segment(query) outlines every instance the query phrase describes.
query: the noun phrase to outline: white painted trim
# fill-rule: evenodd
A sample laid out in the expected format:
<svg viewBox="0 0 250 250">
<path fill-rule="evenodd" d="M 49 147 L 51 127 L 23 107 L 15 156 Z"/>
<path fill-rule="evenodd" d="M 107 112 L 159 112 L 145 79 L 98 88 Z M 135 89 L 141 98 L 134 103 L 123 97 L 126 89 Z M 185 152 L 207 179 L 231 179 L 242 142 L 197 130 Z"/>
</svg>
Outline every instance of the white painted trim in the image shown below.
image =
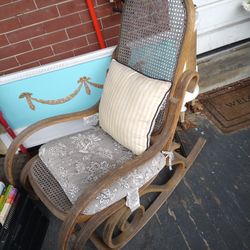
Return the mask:
<svg viewBox="0 0 250 250">
<path fill-rule="evenodd" d="M 250 15 L 243 8 L 241 4 L 241 0 L 193 0 L 197 6 L 197 48 L 197 54 L 201 54 L 226 45 L 239 41 L 250 38 L 249 28 L 250 20 Z"/>
<path fill-rule="evenodd" d="M 198 19 L 198 35 L 201 35 L 209 32 L 213 32 L 214 30 L 221 29 L 238 24 L 239 23 L 247 22 L 250 18 L 250 15 L 245 11 L 243 9 L 240 2 L 239 1 L 231 0 L 222 0 L 220 1 L 216 1 L 215 3 L 209 4 L 202 6 L 198 6 L 197 10 L 199 18 Z M 211 18 L 211 13 L 213 13 L 213 18 Z M 223 15 L 219 14 L 221 13 L 225 13 Z"/>
<path fill-rule="evenodd" d="M 64 136 L 82 131 L 86 130 L 91 126 L 85 123 L 82 119 L 74 121 L 66 122 L 65 122 L 41 129 L 41 130 L 35 133 L 31 136 L 25 141 L 24 146 L 28 148 L 36 146 L 41 145 L 47 142 Z M 4 134 L 0 134 L 0 138 L 2 141 L 6 146 L 8 148 L 12 141 L 11 137 L 6 133 L 2 133 Z M 17 135 L 26 128 L 24 127 L 25 128 L 21 128 L 14 130 Z"/>
<path fill-rule="evenodd" d="M 9 74 L 5 76 L 0 77 L 0 85 L 2 85 L 19 80 L 20 80 L 32 77 L 50 72 L 70 67 L 72 66 L 99 59 L 109 56 L 111 56 L 116 46 L 112 46 L 114 47 L 111 47 L 99 50 L 75 57 L 70 58 L 55 62 L 45 65 L 21 71 L 14 73 Z"/>
<path fill-rule="evenodd" d="M 221 1 L 222 0 L 193 0 L 194 4 L 198 7 L 200 7 L 208 5 L 214 4 Z"/>
<path fill-rule="evenodd" d="M 214 27 L 209 27 L 205 29 L 204 27 L 204 29 L 197 32 L 198 33 L 198 37 L 204 35 L 206 35 L 208 33 L 212 33 L 217 31 L 220 30 L 226 29 L 228 26 L 229 28 L 235 25 L 242 24 L 246 23 L 250 21 L 250 18 L 246 19 L 241 18 L 243 19 L 242 20 L 234 21 L 236 20 L 229 21 L 222 24 L 221 24 L 214 25 Z"/>
<path fill-rule="evenodd" d="M 227 44 L 234 43 L 234 42 L 246 39 L 250 37 L 249 31 L 250 23 L 250 19 L 248 22 L 240 23 L 230 26 L 222 28 L 224 29 L 219 29 L 215 30 L 211 33 L 207 33 L 203 35 L 199 35 L 198 37 L 197 46 L 197 54 L 201 54 L 208 51 L 212 50 Z"/>
</svg>

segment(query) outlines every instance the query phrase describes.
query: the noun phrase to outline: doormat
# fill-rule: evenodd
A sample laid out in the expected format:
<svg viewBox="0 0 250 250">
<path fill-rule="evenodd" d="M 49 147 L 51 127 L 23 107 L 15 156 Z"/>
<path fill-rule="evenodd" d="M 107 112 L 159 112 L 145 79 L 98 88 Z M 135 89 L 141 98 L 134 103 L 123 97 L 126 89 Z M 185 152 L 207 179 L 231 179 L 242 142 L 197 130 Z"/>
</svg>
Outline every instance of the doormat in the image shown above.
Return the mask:
<svg viewBox="0 0 250 250">
<path fill-rule="evenodd" d="M 204 112 L 207 116 L 223 133 L 227 133 L 236 131 L 240 129 L 245 128 L 250 126 L 250 78 L 245 79 L 225 87 L 207 93 L 200 96 L 199 100 L 203 104 Z"/>
</svg>

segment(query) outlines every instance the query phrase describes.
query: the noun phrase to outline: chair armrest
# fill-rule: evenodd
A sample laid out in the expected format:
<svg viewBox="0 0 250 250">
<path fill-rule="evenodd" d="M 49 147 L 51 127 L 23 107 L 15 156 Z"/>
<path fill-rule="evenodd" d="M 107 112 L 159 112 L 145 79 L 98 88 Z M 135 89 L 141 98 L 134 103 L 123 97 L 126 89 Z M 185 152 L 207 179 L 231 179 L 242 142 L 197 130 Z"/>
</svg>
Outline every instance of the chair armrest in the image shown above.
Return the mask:
<svg viewBox="0 0 250 250">
<path fill-rule="evenodd" d="M 41 120 L 23 130 L 12 142 L 9 148 L 8 148 L 6 156 L 5 155 L 4 168 L 6 177 L 11 184 L 16 184 L 14 183 L 13 172 L 13 162 L 15 154 L 21 144 L 28 138 L 33 134 L 38 131 L 49 126 L 64 122 L 80 119 L 84 117 L 89 116 L 98 112 L 99 102 L 98 103 L 91 107 L 91 108 L 78 112 L 62 115 L 60 115 Z"/>
<path fill-rule="evenodd" d="M 186 70 L 181 76 L 177 84 L 177 86 L 175 90 L 174 97 L 179 98 L 184 98 L 185 95 L 184 94 L 186 91 L 193 92 L 199 81 L 199 76 L 198 72 L 193 71 L 189 70 Z"/>
</svg>

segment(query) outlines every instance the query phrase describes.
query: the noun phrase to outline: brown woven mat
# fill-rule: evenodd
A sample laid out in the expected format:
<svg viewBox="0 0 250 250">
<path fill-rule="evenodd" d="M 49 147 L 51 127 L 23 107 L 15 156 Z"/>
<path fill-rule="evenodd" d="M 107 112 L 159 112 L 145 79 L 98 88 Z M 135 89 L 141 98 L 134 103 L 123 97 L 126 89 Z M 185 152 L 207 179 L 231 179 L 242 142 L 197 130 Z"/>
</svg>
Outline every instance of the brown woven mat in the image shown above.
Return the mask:
<svg viewBox="0 0 250 250">
<path fill-rule="evenodd" d="M 250 126 L 250 77 L 223 88 L 212 91 L 202 95 L 199 99 L 203 105 L 204 111 L 207 116 L 222 132 L 227 133 L 239 130 Z"/>
</svg>

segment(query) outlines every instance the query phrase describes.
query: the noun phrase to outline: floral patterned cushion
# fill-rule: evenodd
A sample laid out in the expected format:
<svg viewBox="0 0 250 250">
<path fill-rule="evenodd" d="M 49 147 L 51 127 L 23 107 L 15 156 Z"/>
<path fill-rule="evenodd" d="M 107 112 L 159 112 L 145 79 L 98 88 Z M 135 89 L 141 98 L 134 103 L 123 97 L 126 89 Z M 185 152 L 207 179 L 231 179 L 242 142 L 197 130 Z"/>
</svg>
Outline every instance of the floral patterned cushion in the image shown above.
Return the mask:
<svg viewBox="0 0 250 250">
<path fill-rule="evenodd" d="M 135 157 L 133 153 L 118 143 L 98 126 L 95 126 L 85 131 L 61 138 L 50 142 L 42 146 L 39 152 L 39 156 L 51 173 L 59 183 L 70 201 L 74 203 L 81 194 L 94 182 L 96 182 L 108 172 L 113 170 L 129 160 Z M 127 197 L 127 205 L 132 209 L 138 208 L 139 203 L 132 199 L 138 200 L 138 189 L 141 187 L 159 172 L 165 165 L 165 157 L 159 152 L 154 158 L 122 178 L 113 183 L 112 185 L 102 190 L 83 212 L 85 214 L 94 214 L 111 205 L 122 198 Z"/>
</svg>

